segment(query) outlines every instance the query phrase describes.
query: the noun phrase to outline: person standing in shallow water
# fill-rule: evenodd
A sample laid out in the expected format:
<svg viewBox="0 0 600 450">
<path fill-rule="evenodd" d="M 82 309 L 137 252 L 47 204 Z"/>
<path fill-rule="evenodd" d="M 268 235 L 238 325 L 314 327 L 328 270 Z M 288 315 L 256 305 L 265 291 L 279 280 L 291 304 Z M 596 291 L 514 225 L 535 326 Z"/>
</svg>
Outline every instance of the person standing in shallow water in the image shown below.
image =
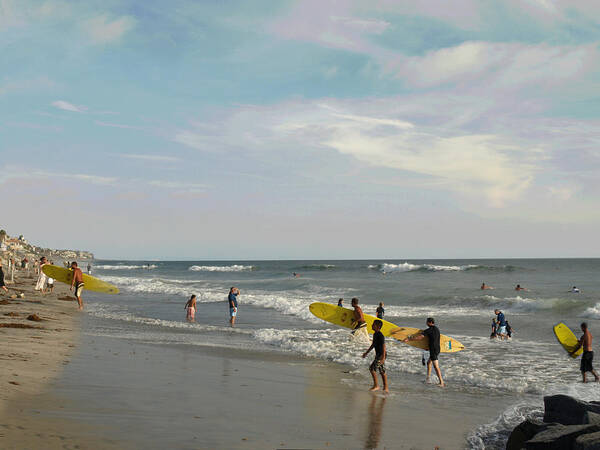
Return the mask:
<svg viewBox="0 0 600 450">
<path fill-rule="evenodd" d="M 186 311 L 186 320 L 189 322 L 195 322 L 196 304 L 196 295 L 192 295 L 190 299 L 186 302 L 186 304 L 184 308 Z"/>
<path fill-rule="evenodd" d="M 378 308 L 376 310 L 376 315 L 378 319 L 383 319 L 385 313 L 384 304 L 383 302 L 379 302 Z"/>
<path fill-rule="evenodd" d="M 228 299 L 230 315 L 230 326 L 234 328 L 236 319 L 238 306 L 237 297 L 240 293 L 239 289 L 235 288 L 236 287 L 231 287 L 229 292 Z"/>
<path fill-rule="evenodd" d="M 426 381 L 428 384 L 430 380 L 432 365 L 434 368 L 439 381 L 440 388 L 445 386 L 445 385 L 438 362 L 438 357 L 441 349 L 440 344 L 440 332 L 437 326 L 435 326 L 435 319 L 430 317 L 426 322 L 428 329 L 424 330 L 417 334 L 406 338 L 402 341 L 405 343 L 412 340 L 420 340 L 426 337 L 428 338 L 428 344 L 430 356 L 427 362 L 427 374 Z"/>
<path fill-rule="evenodd" d="M 583 334 L 574 350 L 571 353 L 571 355 L 575 354 L 579 349 L 579 348 L 583 347 L 583 352 L 581 361 L 580 370 L 582 374 L 582 382 L 586 384 L 586 373 L 591 371 L 594 376 L 597 383 L 600 379 L 598 375 L 594 369 L 592 363 L 593 359 L 592 342 L 593 338 L 589 330 L 586 322 L 581 323 L 581 324 L 581 329 L 583 332 Z"/>
</svg>

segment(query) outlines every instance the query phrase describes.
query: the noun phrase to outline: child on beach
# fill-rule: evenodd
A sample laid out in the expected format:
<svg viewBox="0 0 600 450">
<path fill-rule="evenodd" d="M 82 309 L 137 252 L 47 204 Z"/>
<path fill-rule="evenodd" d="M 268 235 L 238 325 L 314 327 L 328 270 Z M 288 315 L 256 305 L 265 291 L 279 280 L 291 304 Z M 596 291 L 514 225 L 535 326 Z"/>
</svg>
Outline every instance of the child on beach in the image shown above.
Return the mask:
<svg viewBox="0 0 600 450">
<path fill-rule="evenodd" d="M 50 293 L 54 292 L 53 291 L 54 285 L 54 279 L 52 278 L 48 278 L 47 283 L 47 287 Z"/>
<path fill-rule="evenodd" d="M 196 295 L 192 295 L 190 299 L 186 302 L 184 309 L 187 311 L 186 316 L 186 320 L 189 322 L 194 322 L 195 320 L 196 304 Z"/>
<path fill-rule="evenodd" d="M 373 385 L 370 389 L 370 391 L 376 391 L 380 389 L 378 384 L 377 371 L 380 373 L 383 384 L 383 391 L 387 393 L 389 392 L 387 377 L 385 367 L 384 365 L 386 357 L 385 337 L 380 331 L 383 324 L 381 320 L 377 319 L 373 321 L 372 327 L 374 331 L 372 343 L 368 350 L 363 353 L 362 357 L 365 358 L 370 351 L 374 348 L 376 353 L 375 358 L 369 368 L 371 374 L 373 379 Z"/>
</svg>

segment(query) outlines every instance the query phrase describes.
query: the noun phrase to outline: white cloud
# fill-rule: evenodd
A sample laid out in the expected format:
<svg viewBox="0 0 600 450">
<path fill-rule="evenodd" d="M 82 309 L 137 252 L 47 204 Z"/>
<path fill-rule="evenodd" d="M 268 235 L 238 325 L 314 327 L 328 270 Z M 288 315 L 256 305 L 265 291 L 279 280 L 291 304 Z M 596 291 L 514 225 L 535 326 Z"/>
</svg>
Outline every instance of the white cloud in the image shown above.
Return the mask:
<svg viewBox="0 0 600 450">
<path fill-rule="evenodd" d="M 117 128 L 126 129 L 143 130 L 143 127 L 132 126 L 128 125 L 114 123 L 110 123 L 96 120 L 95 124 L 100 126 Z M 100 112 L 97 114 L 105 114 L 108 112 Z M 114 114 L 118 114 L 116 113 L 111 113 Z"/>
<path fill-rule="evenodd" d="M 88 109 L 84 106 L 78 106 L 63 100 L 59 100 L 52 102 L 52 106 L 53 106 L 59 109 L 74 112 L 82 113 L 86 111 Z"/>
<path fill-rule="evenodd" d="M 574 81 L 586 72 L 598 67 L 600 60 L 598 51 L 595 45 L 570 46 L 550 46 L 546 44 L 534 45 L 515 43 L 464 42 L 458 46 L 432 51 L 422 56 L 400 58 L 396 72 L 400 78 L 406 79 L 410 84 L 420 87 L 430 87 L 447 83 L 466 85 L 476 83 L 495 87 L 523 86 L 540 83 L 554 85 Z"/>
<path fill-rule="evenodd" d="M 93 43 L 100 44 L 110 43 L 120 40 L 122 36 L 132 29 L 135 25 L 135 21 L 132 17 L 126 16 L 122 16 L 113 20 L 109 20 L 108 15 L 105 14 L 86 20 L 82 26 L 83 30 L 89 35 Z"/>
<path fill-rule="evenodd" d="M 85 182 L 98 185 L 115 185 L 118 180 L 114 177 L 109 177 L 89 174 L 73 173 L 55 172 L 34 168 L 27 168 L 11 165 L 3 166 L 1 181 L 5 182 L 10 179 L 19 178 L 52 178 L 74 180 Z"/>
<path fill-rule="evenodd" d="M 159 155 L 134 154 L 120 154 L 119 156 L 123 158 L 139 160 L 151 161 L 158 162 L 177 162 L 182 160 L 176 157 Z"/>
<path fill-rule="evenodd" d="M 153 180 L 148 182 L 149 185 L 156 187 L 170 189 L 181 190 L 193 192 L 203 192 L 209 188 L 207 185 L 198 183 L 192 183 L 175 181 L 163 180 Z"/>
</svg>

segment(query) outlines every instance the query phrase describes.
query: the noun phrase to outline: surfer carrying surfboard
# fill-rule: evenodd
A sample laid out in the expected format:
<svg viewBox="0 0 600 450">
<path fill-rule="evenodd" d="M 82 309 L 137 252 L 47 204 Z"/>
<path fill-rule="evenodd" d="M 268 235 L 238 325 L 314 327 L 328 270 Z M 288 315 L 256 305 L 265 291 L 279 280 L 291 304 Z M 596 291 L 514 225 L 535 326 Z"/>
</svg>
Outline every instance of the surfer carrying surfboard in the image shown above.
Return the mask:
<svg viewBox="0 0 600 450">
<path fill-rule="evenodd" d="M 440 332 L 437 326 L 436 327 L 434 318 L 428 317 L 426 323 L 428 328 L 414 335 L 407 337 L 402 341 L 406 343 L 412 340 L 420 340 L 427 337 L 429 342 L 428 348 L 430 353 L 430 356 L 427 362 L 427 370 L 426 383 L 429 383 L 430 379 L 432 365 L 434 368 L 439 381 L 439 386 L 444 387 L 445 385 L 438 362 L 438 357 L 441 349 L 440 344 Z"/>
<path fill-rule="evenodd" d="M 592 363 L 593 359 L 592 342 L 593 338 L 589 330 L 586 322 L 580 323 L 583 334 L 575 348 L 570 352 L 572 356 L 576 352 L 583 346 L 583 352 L 580 366 L 580 370 L 582 374 L 582 379 L 583 383 L 586 383 L 586 373 L 591 371 L 595 378 L 595 382 L 600 381 L 600 379 L 593 367 Z"/>
<path fill-rule="evenodd" d="M 362 328 L 366 328 L 367 325 L 364 316 L 364 314 L 360 306 L 358 306 L 359 301 L 358 298 L 352 298 L 351 304 L 354 309 L 353 316 L 354 319 L 353 324 L 354 325 L 353 329 L 352 334 L 356 333 L 356 331 Z"/>
<path fill-rule="evenodd" d="M 73 276 L 71 284 L 70 290 L 74 290 L 74 293 L 79 305 L 79 310 L 83 310 L 83 304 L 81 296 L 84 286 L 82 270 L 78 268 L 77 262 L 73 261 L 71 264 L 71 268 L 73 271 Z"/>
</svg>

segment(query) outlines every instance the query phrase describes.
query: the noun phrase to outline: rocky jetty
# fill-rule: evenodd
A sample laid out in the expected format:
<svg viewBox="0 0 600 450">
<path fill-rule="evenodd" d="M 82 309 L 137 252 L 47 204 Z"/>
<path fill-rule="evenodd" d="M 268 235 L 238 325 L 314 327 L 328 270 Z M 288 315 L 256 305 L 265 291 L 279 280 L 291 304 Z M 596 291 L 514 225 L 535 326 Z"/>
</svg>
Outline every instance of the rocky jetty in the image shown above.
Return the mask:
<svg viewBox="0 0 600 450">
<path fill-rule="evenodd" d="M 506 446 L 507 450 L 559 449 L 564 450 L 600 450 L 600 401 L 585 402 L 565 395 L 544 396 L 545 411 L 543 421 L 526 420 L 520 424 L 512 431 Z"/>
</svg>

